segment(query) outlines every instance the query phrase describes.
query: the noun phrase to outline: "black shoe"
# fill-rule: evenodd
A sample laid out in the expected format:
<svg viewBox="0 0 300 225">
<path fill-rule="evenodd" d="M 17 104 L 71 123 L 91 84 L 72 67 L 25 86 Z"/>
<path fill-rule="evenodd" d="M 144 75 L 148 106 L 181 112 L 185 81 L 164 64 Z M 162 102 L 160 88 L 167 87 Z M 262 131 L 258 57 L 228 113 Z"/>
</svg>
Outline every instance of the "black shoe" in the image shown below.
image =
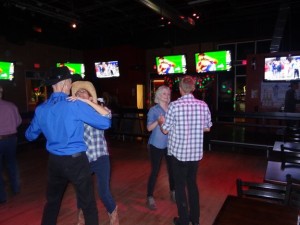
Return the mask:
<svg viewBox="0 0 300 225">
<path fill-rule="evenodd" d="M 173 224 L 176 225 L 180 225 L 179 221 L 178 223 L 179 218 L 178 217 L 174 217 L 173 220 Z"/>
</svg>

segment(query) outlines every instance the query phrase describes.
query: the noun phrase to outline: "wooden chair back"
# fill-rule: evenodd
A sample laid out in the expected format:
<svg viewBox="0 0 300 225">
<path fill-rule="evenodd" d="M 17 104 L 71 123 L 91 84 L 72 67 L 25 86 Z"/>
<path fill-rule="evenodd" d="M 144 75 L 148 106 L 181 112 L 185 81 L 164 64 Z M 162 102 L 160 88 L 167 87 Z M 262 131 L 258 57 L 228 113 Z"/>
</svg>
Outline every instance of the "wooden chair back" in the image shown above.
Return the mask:
<svg viewBox="0 0 300 225">
<path fill-rule="evenodd" d="M 236 182 L 237 191 L 237 195 L 240 197 L 244 197 L 253 198 L 270 201 L 271 202 L 282 204 L 286 204 L 288 195 L 287 194 L 287 185 L 276 184 L 270 183 L 263 183 L 244 181 L 240 179 L 237 179 Z"/>
<path fill-rule="evenodd" d="M 283 140 L 285 142 L 293 142 L 300 143 L 300 127 L 296 126 L 288 126 L 285 128 Z"/>
<path fill-rule="evenodd" d="M 287 188 L 288 192 L 287 201 L 287 205 L 300 209 L 300 180 L 293 177 L 289 174 L 287 176 Z"/>
<path fill-rule="evenodd" d="M 300 169 L 300 148 L 294 148 L 286 147 L 285 145 L 281 145 L 281 169 L 283 170 L 288 167 L 299 167 Z M 299 171 L 300 173 L 300 170 Z"/>
</svg>

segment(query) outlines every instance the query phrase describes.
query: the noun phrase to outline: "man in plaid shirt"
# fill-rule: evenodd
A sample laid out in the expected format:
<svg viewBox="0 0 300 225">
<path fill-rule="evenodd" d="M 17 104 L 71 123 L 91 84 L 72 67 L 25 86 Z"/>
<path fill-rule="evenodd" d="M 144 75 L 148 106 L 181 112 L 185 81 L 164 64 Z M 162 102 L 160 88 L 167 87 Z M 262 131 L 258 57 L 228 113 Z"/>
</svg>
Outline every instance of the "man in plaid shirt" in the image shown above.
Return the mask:
<svg viewBox="0 0 300 225">
<path fill-rule="evenodd" d="M 184 76 L 179 83 L 179 88 L 181 96 L 178 100 L 171 102 L 165 117 L 161 116 L 159 123 L 163 132 L 164 133 L 169 135 L 168 148 L 168 154 L 173 156 L 172 159 L 174 173 L 175 185 L 176 201 L 179 217 L 175 217 L 173 221 L 175 225 L 188 225 L 191 220 L 193 225 L 199 225 L 200 210 L 199 203 L 199 192 L 197 184 L 197 177 L 198 165 L 203 156 L 203 142 L 204 132 L 209 132 L 212 125 L 210 111 L 206 103 L 195 98 L 192 93 L 195 89 L 195 80 L 190 76 Z M 186 187 L 187 189 L 187 196 L 186 193 Z"/>
</svg>

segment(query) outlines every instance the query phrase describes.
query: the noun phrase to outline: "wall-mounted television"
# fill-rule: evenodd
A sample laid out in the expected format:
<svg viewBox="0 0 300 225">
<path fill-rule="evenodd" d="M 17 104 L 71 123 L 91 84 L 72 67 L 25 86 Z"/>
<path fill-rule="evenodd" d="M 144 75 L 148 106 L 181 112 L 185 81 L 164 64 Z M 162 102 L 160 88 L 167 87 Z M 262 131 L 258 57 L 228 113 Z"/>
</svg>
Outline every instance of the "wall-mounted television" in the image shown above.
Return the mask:
<svg viewBox="0 0 300 225">
<path fill-rule="evenodd" d="M 117 61 L 101 61 L 99 62 L 95 62 L 95 67 L 96 77 L 99 78 L 104 78 L 119 77 L 120 75 L 119 66 L 119 62 Z"/>
<path fill-rule="evenodd" d="M 300 82 L 300 55 L 297 55 L 293 56 L 283 56 L 265 57 L 264 79 L 264 81 L 285 81 L 298 80 L 298 78 Z"/>
<path fill-rule="evenodd" d="M 15 63 L 11 62 L 0 61 L 0 80 L 9 80 L 9 81 L 13 80 L 14 76 L 14 64 Z"/>
<path fill-rule="evenodd" d="M 77 74 L 81 75 L 82 78 L 86 77 L 85 76 L 85 67 L 83 63 L 73 63 L 68 62 L 64 63 L 57 63 L 57 67 L 65 66 L 69 69 L 71 74 L 74 75 L 72 74 Z"/>
<path fill-rule="evenodd" d="M 220 50 L 222 51 L 217 51 L 205 52 L 197 53 L 195 54 L 195 58 L 196 72 L 198 73 L 217 72 L 226 71 L 230 71 L 230 70 L 232 66 L 231 61 L 232 61 L 231 56 L 231 52 L 228 50 Z"/>
<path fill-rule="evenodd" d="M 186 72 L 186 59 L 185 55 L 170 55 L 168 56 L 160 56 L 156 57 L 156 68 L 157 72 L 159 75 L 170 74 L 185 74 Z"/>
</svg>

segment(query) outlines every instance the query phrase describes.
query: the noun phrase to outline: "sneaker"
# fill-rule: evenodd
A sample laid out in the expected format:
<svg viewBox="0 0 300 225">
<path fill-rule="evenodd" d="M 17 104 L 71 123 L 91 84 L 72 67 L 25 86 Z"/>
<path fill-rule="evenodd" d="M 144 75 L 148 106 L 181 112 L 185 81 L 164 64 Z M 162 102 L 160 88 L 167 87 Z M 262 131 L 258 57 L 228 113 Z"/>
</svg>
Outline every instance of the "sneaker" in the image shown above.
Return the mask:
<svg viewBox="0 0 300 225">
<path fill-rule="evenodd" d="M 151 196 L 147 198 L 147 207 L 151 210 L 156 210 L 157 209 L 155 201 L 153 197 Z"/>
<path fill-rule="evenodd" d="M 170 191 L 170 197 L 171 201 L 176 203 L 175 192 L 176 191 Z"/>
<path fill-rule="evenodd" d="M 76 225 L 84 225 L 85 223 L 85 221 L 82 209 L 78 209 L 77 216 L 77 221 Z"/>
</svg>

